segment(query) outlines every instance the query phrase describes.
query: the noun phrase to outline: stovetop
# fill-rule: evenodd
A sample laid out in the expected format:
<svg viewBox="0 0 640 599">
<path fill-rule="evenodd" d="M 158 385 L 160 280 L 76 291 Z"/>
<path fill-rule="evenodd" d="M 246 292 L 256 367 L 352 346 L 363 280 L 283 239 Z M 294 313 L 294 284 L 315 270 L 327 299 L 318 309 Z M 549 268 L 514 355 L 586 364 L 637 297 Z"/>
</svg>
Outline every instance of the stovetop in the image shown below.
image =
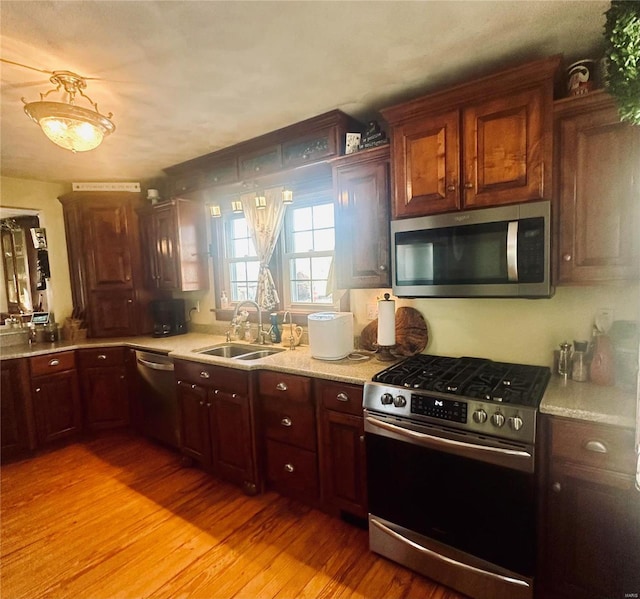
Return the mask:
<svg viewBox="0 0 640 599">
<path fill-rule="evenodd" d="M 550 377 L 550 369 L 546 367 L 507 363 L 472 357 L 457 358 L 419 354 L 393 365 L 374 376 L 373 381 L 405 388 L 442 393 L 461 397 L 538 408 Z"/>
</svg>

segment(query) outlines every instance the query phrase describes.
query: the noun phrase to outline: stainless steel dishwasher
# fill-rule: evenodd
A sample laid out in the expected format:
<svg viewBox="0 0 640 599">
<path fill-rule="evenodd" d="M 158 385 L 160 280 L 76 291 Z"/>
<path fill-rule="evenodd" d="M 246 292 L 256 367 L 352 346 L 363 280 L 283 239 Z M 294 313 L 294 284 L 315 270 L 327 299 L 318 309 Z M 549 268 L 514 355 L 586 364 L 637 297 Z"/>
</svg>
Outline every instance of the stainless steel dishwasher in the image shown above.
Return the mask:
<svg viewBox="0 0 640 599">
<path fill-rule="evenodd" d="M 180 435 L 178 405 L 174 375 L 174 367 L 173 360 L 165 354 L 150 352 L 136 351 L 136 360 L 139 377 L 139 403 L 141 410 L 141 427 L 143 434 L 177 449 L 180 445 Z"/>
</svg>

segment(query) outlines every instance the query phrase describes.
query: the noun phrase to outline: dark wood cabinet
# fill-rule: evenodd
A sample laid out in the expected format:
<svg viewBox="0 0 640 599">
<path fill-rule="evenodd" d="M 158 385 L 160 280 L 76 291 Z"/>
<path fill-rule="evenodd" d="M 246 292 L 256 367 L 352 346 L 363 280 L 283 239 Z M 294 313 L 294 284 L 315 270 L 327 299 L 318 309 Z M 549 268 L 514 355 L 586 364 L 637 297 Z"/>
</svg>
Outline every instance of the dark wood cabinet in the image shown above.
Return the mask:
<svg viewBox="0 0 640 599">
<path fill-rule="evenodd" d="M 640 128 L 620 122 L 613 99 L 604 92 L 600 91 L 580 97 L 558 101 L 555 106 L 556 128 L 557 174 L 556 181 L 558 202 L 557 207 L 557 284 L 583 284 L 640 279 L 640 170 Z"/>
<path fill-rule="evenodd" d="M 318 469 L 315 405 L 312 394 L 311 378 L 278 372 L 260 371 L 258 377 L 258 387 L 262 428 L 261 439 L 265 454 L 266 482 L 269 488 L 312 505 L 320 505 L 320 485 Z"/>
<path fill-rule="evenodd" d="M 394 218 L 424 215 L 472 208 L 538 200 L 551 193 L 553 79 L 559 65 L 559 57 L 551 57 L 383 110 L 382 114 L 391 125 L 392 163 L 394 177 L 393 214 Z"/>
<path fill-rule="evenodd" d="M 29 362 L 31 377 L 31 392 L 35 421 L 35 425 L 38 444 L 42 446 L 78 434 L 82 429 L 82 415 L 81 398 L 76 368 L 74 352 L 63 352 L 29 358 Z"/>
<path fill-rule="evenodd" d="M 632 430 L 599 424 L 572 421 L 559 418 L 546 418 L 545 423 L 549 454 L 545 479 L 543 520 L 540 525 L 543 532 L 541 557 L 540 596 L 546 599 L 605 599 L 611 597 L 633 596 L 640 587 L 640 494 L 634 489 L 634 435 Z"/>
<path fill-rule="evenodd" d="M 181 419 L 181 449 L 183 454 L 195 460 L 217 476 L 241 486 L 246 493 L 255 494 L 261 487 L 258 475 L 255 444 L 251 373 L 207 364 L 175 360 L 178 399 Z"/>
<path fill-rule="evenodd" d="M 168 291 L 192 291 L 208 289 L 209 285 L 204 209 L 203 204 L 182 198 L 177 198 L 164 203 L 148 206 L 140 211 L 141 238 L 143 250 L 143 262 L 146 284 L 149 289 Z"/>
<path fill-rule="evenodd" d="M 32 419 L 29 380 L 29 371 L 27 359 L 11 359 L 0 361 L 0 456 L 2 460 L 15 457 L 35 448 L 35 440 L 33 432 L 33 425 L 28 422 Z"/>
<path fill-rule="evenodd" d="M 148 304 L 150 297 L 143 284 L 138 220 L 135 208 L 140 204 L 140 194 L 121 192 L 72 192 L 59 198 L 63 206 L 74 308 L 86 319 L 90 337 L 102 337 L 145 334 L 151 331 L 151 319 L 148 313 Z"/>
<path fill-rule="evenodd" d="M 364 425 L 362 413 L 362 399 L 363 387 L 355 385 L 317 379 L 314 382 L 314 393 L 320 405 L 321 455 L 323 486 L 326 503 L 335 510 L 346 512 L 362 518 L 367 517 L 368 507 L 366 481 L 366 453 L 364 439 Z"/>
<path fill-rule="evenodd" d="M 341 289 L 362 288 L 378 288 L 390 286 L 390 243 L 389 222 L 390 218 L 389 177 L 389 146 L 383 146 L 348 155 L 336 160 L 333 164 L 334 183 L 336 199 L 336 246 L 335 250 L 337 287 Z"/>
<path fill-rule="evenodd" d="M 127 353 L 124 347 L 116 348 L 82 349 L 77 352 L 86 426 L 90 430 L 96 430 L 126 426 L 130 423 L 129 410 L 129 389 L 128 370 L 126 362 Z"/>
</svg>

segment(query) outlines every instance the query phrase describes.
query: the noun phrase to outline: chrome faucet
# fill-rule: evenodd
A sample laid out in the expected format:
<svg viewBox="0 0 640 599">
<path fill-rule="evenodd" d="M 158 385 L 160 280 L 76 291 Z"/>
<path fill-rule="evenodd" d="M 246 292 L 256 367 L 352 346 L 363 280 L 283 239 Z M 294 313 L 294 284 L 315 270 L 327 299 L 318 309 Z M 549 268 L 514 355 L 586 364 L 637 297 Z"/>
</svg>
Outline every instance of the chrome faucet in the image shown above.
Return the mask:
<svg viewBox="0 0 640 599">
<path fill-rule="evenodd" d="M 255 307 L 257 313 L 258 323 L 258 327 L 257 336 L 255 340 L 260 344 L 265 344 L 265 336 L 269 335 L 263 331 L 262 314 L 260 308 L 256 302 L 252 300 L 244 300 L 236 305 L 232 322 L 237 322 L 237 318 L 239 310 L 243 305 L 249 304 Z"/>
<path fill-rule="evenodd" d="M 286 311 L 283 316 L 283 336 L 284 334 L 284 328 L 286 321 L 287 314 L 289 317 L 289 323 L 290 327 L 289 328 L 290 335 L 289 336 L 289 350 L 295 350 L 295 339 L 293 335 L 292 315 L 290 311 Z"/>
</svg>

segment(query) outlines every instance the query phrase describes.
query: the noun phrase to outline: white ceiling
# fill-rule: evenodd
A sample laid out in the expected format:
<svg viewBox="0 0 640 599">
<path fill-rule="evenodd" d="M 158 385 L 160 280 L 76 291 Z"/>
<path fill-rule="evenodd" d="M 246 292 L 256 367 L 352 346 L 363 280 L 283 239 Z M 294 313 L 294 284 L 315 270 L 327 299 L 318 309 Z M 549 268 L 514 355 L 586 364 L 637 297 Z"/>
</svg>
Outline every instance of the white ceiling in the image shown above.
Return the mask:
<svg viewBox="0 0 640 599">
<path fill-rule="evenodd" d="M 73 154 L 52 144 L 23 111 L 22 97 L 31 102 L 51 88 L 47 75 L 1 62 L 1 173 L 5 176 L 60 182 L 85 181 L 145 181 L 161 175 L 162 169 L 336 108 L 361 119 L 379 118 L 377 110 L 437 88 L 527 60 L 563 52 L 567 61 L 596 56 L 601 52 L 604 17 L 609 1 L 464 1 L 134 1 L 0 1 L 2 58 L 46 70 L 68 70 L 100 80 L 88 82 L 87 93 L 104 113 L 112 112 L 117 130 L 95 151 Z"/>
</svg>

